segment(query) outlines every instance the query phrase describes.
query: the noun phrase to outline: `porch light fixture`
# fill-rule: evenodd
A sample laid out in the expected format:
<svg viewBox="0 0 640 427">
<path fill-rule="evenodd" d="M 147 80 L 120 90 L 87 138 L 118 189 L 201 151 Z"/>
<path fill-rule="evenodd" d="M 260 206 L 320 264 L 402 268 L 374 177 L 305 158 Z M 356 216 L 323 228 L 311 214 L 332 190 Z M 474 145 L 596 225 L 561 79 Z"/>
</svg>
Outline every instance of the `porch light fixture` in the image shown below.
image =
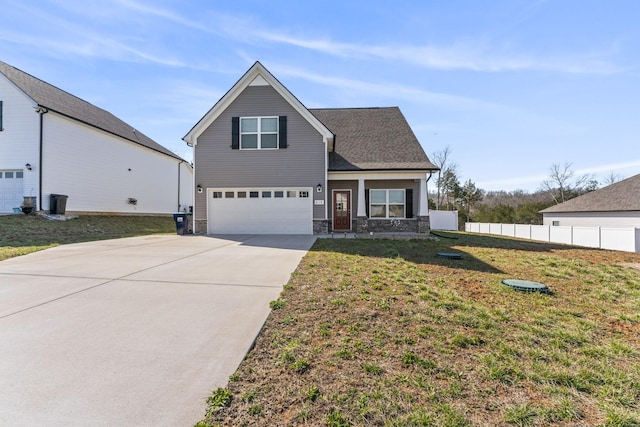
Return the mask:
<svg viewBox="0 0 640 427">
<path fill-rule="evenodd" d="M 320 182 L 317 186 L 317 192 L 320 193 L 322 192 L 322 185 Z"/>
<path fill-rule="evenodd" d="M 202 186 L 198 184 L 197 187 L 197 193 L 202 193 L 203 191 L 203 190 Z"/>
<path fill-rule="evenodd" d="M 30 171 L 32 170 L 32 165 L 31 167 L 30 163 L 26 163 L 28 164 L 25 164 L 25 168 Z"/>
</svg>

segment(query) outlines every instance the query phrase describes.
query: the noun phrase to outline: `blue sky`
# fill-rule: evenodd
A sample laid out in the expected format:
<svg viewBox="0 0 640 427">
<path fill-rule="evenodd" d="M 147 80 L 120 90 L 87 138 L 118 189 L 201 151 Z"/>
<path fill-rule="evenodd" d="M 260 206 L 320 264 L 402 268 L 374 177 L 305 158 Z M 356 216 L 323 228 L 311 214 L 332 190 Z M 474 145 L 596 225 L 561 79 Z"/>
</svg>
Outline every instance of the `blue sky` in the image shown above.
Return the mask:
<svg viewBox="0 0 640 427">
<path fill-rule="evenodd" d="M 192 154 L 181 138 L 257 59 L 261 62 L 308 108 L 335 107 L 399 106 L 429 156 L 449 146 L 461 183 L 469 179 L 485 190 L 537 190 L 553 164 L 571 163 L 576 174 L 593 173 L 601 182 L 612 173 L 624 178 L 640 173 L 640 4 L 635 0 L 584 0 L 334 1 L 244 1 L 58 0 L 44 1 L 4 0 L 0 22 L 0 59 L 109 111 L 183 157 L 191 160 Z"/>
</svg>

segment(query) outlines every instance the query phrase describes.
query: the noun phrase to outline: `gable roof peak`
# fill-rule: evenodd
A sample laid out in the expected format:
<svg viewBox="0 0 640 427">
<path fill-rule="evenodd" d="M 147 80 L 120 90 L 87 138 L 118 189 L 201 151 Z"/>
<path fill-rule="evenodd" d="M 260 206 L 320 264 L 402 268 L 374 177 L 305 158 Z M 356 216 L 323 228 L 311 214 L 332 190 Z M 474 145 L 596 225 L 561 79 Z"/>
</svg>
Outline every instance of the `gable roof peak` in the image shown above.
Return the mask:
<svg viewBox="0 0 640 427">
<path fill-rule="evenodd" d="M 197 145 L 197 139 L 231 104 L 247 87 L 255 83 L 257 85 L 269 85 L 321 134 L 328 144 L 333 144 L 333 133 L 319 120 L 280 82 L 257 60 L 219 101 L 214 104 L 212 108 L 202 117 L 182 139 L 189 145 L 193 146 Z"/>
</svg>

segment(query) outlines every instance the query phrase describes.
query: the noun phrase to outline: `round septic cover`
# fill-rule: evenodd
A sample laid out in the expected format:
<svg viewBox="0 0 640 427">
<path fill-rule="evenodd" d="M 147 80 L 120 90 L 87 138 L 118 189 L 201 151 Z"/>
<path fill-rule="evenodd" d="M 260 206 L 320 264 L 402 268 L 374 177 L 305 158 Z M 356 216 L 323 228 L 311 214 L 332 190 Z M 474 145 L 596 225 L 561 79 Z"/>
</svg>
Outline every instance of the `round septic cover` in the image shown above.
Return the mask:
<svg viewBox="0 0 640 427">
<path fill-rule="evenodd" d="M 532 281 L 525 280 L 511 279 L 502 280 L 502 284 L 509 286 L 517 290 L 527 292 L 532 292 L 551 293 L 548 287 L 541 283 Z"/>
<path fill-rule="evenodd" d="M 455 253 L 448 253 L 440 252 L 436 254 L 438 255 L 436 256 L 441 257 L 453 259 L 460 259 L 463 257 L 459 254 Z"/>
</svg>

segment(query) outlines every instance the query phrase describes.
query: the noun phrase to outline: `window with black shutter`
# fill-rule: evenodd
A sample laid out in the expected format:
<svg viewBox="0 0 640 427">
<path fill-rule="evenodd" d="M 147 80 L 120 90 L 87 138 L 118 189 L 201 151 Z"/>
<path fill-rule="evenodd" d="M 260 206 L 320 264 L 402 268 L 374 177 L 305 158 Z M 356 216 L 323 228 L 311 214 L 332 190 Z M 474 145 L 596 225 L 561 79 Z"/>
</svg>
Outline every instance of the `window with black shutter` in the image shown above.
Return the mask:
<svg viewBox="0 0 640 427">
<path fill-rule="evenodd" d="M 232 149 L 247 150 L 266 150 L 283 149 L 287 148 L 287 116 L 273 116 L 271 117 L 232 117 Z"/>
<path fill-rule="evenodd" d="M 232 141 L 231 148 L 234 149 L 239 149 L 239 137 L 240 133 L 239 130 L 239 126 L 240 118 L 238 117 L 232 117 Z"/>
<path fill-rule="evenodd" d="M 287 116 L 279 116 L 279 137 L 278 148 L 282 149 L 286 149 L 288 147 L 287 136 Z"/>
<path fill-rule="evenodd" d="M 412 218 L 414 217 L 413 204 L 413 189 L 409 188 L 408 187 L 405 191 L 406 209 L 406 218 Z"/>
</svg>

